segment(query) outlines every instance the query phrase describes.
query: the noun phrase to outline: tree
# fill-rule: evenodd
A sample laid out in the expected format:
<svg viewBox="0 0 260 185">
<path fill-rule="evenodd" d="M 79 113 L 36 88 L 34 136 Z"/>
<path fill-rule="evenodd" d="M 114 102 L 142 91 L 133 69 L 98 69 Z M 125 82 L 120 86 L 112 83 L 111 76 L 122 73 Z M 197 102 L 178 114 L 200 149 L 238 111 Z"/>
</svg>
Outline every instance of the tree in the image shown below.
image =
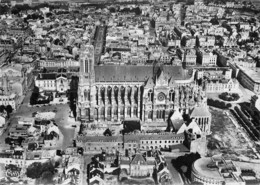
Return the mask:
<svg viewBox="0 0 260 185">
<path fill-rule="evenodd" d="M 211 25 L 219 25 L 219 22 L 217 18 L 213 18 L 209 21 L 213 24 Z"/>
<path fill-rule="evenodd" d="M 2 15 L 8 13 L 8 12 L 10 8 L 8 6 L 4 5 L 5 6 L 0 5 L 0 15 Z"/>
<path fill-rule="evenodd" d="M 13 140 L 9 137 L 8 137 L 6 138 L 5 139 L 5 144 L 10 144 L 12 141 Z"/>
<path fill-rule="evenodd" d="M 109 10 L 111 13 L 115 13 L 116 11 L 117 10 L 113 7 L 110 7 Z"/>
<path fill-rule="evenodd" d="M 53 182 L 53 176 L 54 174 L 53 173 L 49 171 L 44 171 L 46 172 L 43 172 L 41 176 L 41 180 L 40 180 L 42 184 L 52 184 Z"/>
<path fill-rule="evenodd" d="M 47 180 L 44 178 L 49 178 L 50 176 L 50 174 L 44 172 L 48 172 L 52 174 L 53 175 L 55 171 L 55 169 L 52 163 L 50 162 L 43 163 L 37 162 L 35 162 L 33 163 L 32 164 L 28 166 L 26 173 L 27 177 L 34 179 L 43 178 L 41 179 Z"/>
<path fill-rule="evenodd" d="M 35 105 L 36 104 L 39 97 L 39 88 L 35 86 L 32 94 L 30 98 L 30 103 L 31 105 Z"/>
<path fill-rule="evenodd" d="M 42 69 L 42 73 L 47 73 L 47 69 L 45 67 Z"/>
<path fill-rule="evenodd" d="M 6 106 L 2 105 L 0 107 L 0 113 L 3 113 L 5 109 L 5 107 Z"/>
<path fill-rule="evenodd" d="M 13 109 L 11 105 L 7 105 L 5 108 L 6 111 L 8 115 L 11 113 L 12 113 Z"/>
<path fill-rule="evenodd" d="M 19 145 L 23 144 L 21 143 L 26 139 L 22 137 L 18 137 L 17 141 Z"/>
<path fill-rule="evenodd" d="M 190 179 L 191 178 L 191 174 L 192 166 L 195 161 L 200 158 L 200 154 L 198 153 L 190 153 L 172 160 L 172 165 L 180 172 L 184 172 L 185 175 Z M 186 168 L 187 166 L 187 169 L 184 170 L 184 168 Z M 185 165 L 186 167 L 184 167 Z M 187 171 L 185 172 L 183 171 Z"/>
<path fill-rule="evenodd" d="M 49 13 L 46 13 L 46 17 L 51 17 L 53 14 L 51 12 L 47 12 Z"/>
<path fill-rule="evenodd" d="M 26 173 L 27 177 L 34 179 L 37 179 L 41 177 L 42 171 L 41 172 L 42 164 L 39 162 L 36 162 L 32 163 L 32 164 L 28 166 Z"/>
</svg>

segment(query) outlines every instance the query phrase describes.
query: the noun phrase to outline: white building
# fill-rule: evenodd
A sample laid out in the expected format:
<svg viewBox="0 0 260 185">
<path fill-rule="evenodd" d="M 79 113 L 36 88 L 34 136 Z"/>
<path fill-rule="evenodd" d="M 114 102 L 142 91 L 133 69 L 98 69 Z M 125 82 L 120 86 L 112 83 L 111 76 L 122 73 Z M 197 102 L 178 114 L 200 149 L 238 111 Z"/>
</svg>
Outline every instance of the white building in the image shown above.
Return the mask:
<svg viewBox="0 0 260 185">
<path fill-rule="evenodd" d="M 23 125 L 29 125 L 27 126 L 32 125 L 30 126 L 34 125 L 35 118 L 34 120 L 34 118 L 24 117 L 19 117 L 18 120 L 18 124 Z"/>
<path fill-rule="evenodd" d="M 216 66 L 217 59 L 217 55 L 212 53 L 213 52 L 207 49 L 203 50 L 197 50 L 198 62 L 202 64 L 202 66 Z"/>
<path fill-rule="evenodd" d="M 61 93 L 66 93 L 69 88 L 69 84 L 70 80 L 68 79 L 67 74 L 59 73 L 61 74 L 51 73 L 41 73 L 36 77 L 35 82 L 35 86 L 37 86 L 38 87 L 40 91 L 49 91 Z"/>
<path fill-rule="evenodd" d="M 15 94 L 13 93 L 9 95 L 0 95 L 0 105 L 4 105 L 5 106 L 9 105 L 15 110 L 16 110 L 18 103 L 17 99 L 20 98 Z"/>
</svg>

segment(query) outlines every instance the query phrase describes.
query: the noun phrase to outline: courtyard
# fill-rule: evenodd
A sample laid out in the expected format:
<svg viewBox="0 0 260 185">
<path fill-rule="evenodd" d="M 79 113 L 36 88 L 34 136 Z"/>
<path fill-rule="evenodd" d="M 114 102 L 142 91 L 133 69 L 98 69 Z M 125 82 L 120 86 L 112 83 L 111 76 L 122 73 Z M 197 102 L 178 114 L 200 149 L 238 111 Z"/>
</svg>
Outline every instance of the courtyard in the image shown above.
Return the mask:
<svg viewBox="0 0 260 185">
<path fill-rule="evenodd" d="M 222 153 L 227 155 L 235 159 L 237 159 L 238 156 L 255 157 L 254 153 L 248 142 L 245 138 L 244 135 L 245 135 L 241 129 L 236 127 L 232 121 L 223 110 L 218 109 L 210 107 L 210 111 L 212 114 L 212 120 L 211 131 L 212 131 L 211 135 L 207 136 L 208 155 L 210 156 L 220 154 Z"/>
<path fill-rule="evenodd" d="M 222 93 L 208 93 L 207 96 L 209 99 L 212 99 L 226 102 L 227 103 L 232 103 L 232 104 L 244 102 L 250 102 L 251 98 L 254 94 L 253 92 L 245 88 L 241 85 L 239 85 L 239 89 L 237 91 L 233 92 L 228 92 L 231 93 L 236 93 L 241 97 L 236 101 L 225 101 L 219 98 L 219 95 Z"/>
</svg>

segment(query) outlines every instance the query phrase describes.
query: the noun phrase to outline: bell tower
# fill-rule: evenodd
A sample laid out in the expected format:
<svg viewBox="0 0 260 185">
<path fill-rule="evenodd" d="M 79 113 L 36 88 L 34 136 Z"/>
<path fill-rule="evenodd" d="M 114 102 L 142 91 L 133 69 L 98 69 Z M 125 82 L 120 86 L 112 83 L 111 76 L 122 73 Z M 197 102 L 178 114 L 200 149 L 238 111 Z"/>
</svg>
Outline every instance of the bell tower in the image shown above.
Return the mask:
<svg viewBox="0 0 260 185">
<path fill-rule="evenodd" d="M 94 100 L 96 91 L 95 90 L 95 81 L 94 60 L 94 47 L 91 45 L 83 45 L 80 50 L 80 54 L 79 58 L 80 64 L 79 81 L 78 90 L 77 114 L 79 119 L 83 122 L 88 122 L 93 120 Z"/>
<path fill-rule="evenodd" d="M 86 45 L 86 46 L 84 45 L 80 50 L 80 73 L 90 74 L 94 73 L 94 47 L 91 45 Z"/>
</svg>

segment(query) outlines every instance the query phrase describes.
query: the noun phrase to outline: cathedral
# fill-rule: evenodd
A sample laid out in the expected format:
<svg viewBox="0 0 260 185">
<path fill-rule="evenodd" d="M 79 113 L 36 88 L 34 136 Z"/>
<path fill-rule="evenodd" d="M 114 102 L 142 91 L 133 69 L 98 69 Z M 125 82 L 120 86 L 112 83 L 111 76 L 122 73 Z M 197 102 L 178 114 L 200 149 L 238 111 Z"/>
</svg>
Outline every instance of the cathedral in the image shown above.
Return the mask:
<svg viewBox="0 0 260 185">
<path fill-rule="evenodd" d="M 141 66 L 129 65 L 95 65 L 94 60 L 94 50 L 93 46 L 85 46 L 82 51 L 80 57 L 80 70 L 78 91 L 77 114 L 78 119 L 85 123 L 120 123 L 125 120 L 139 120 L 142 126 L 161 128 L 166 128 L 168 119 L 174 110 L 179 109 L 188 114 L 197 106 L 207 106 L 207 101 L 204 91 L 198 86 L 194 80 L 195 71 L 183 69 L 181 66 L 171 66 L 145 65 Z"/>
</svg>

